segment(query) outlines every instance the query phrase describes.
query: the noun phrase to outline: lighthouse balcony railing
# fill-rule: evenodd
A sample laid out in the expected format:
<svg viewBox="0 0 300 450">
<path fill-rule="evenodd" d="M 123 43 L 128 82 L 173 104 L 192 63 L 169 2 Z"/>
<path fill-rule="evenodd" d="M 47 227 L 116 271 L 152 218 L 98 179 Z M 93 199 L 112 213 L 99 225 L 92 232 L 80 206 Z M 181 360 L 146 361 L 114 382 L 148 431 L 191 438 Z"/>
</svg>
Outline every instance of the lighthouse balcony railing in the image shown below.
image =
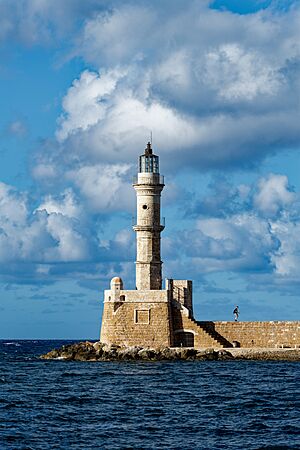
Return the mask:
<svg viewBox="0 0 300 450">
<path fill-rule="evenodd" d="M 146 219 L 139 219 L 138 223 L 137 221 L 137 217 L 136 216 L 132 216 L 132 225 L 133 227 L 138 226 L 146 226 L 153 227 L 154 224 L 152 220 Z M 160 227 L 166 228 L 165 227 L 165 217 L 161 217 L 160 220 Z"/>
<path fill-rule="evenodd" d="M 133 185 L 137 184 L 154 185 L 158 184 L 163 185 L 164 185 L 164 176 L 159 174 L 149 172 L 150 173 L 154 176 L 152 177 L 146 176 L 148 175 L 148 171 L 144 173 L 139 173 L 139 175 L 137 175 L 133 176 L 133 180 L 132 183 Z"/>
</svg>

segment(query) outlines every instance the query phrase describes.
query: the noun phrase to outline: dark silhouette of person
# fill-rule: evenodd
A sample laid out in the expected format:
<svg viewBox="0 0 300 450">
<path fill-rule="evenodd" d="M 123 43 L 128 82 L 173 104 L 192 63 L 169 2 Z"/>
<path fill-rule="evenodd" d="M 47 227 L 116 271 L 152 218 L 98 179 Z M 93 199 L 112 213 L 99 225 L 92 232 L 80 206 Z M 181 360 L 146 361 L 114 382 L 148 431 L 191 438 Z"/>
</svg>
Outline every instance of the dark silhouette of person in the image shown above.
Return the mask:
<svg viewBox="0 0 300 450">
<path fill-rule="evenodd" d="M 235 322 L 236 321 L 238 321 L 239 316 L 240 312 L 239 314 L 239 308 L 237 305 L 233 311 L 234 317 Z"/>
</svg>

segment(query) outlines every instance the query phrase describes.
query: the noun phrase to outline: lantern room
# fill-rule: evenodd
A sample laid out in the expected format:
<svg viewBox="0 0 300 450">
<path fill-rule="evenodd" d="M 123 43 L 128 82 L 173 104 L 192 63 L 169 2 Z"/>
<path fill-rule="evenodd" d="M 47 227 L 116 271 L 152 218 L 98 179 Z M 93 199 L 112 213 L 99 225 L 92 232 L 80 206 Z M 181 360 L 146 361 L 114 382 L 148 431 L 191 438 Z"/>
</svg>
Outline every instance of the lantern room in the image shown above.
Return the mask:
<svg viewBox="0 0 300 450">
<path fill-rule="evenodd" d="M 150 142 L 149 141 L 145 150 L 145 153 L 139 157 L 139 173 L 159 173 L 159 157 L 153 154 Z"/>
</svg>

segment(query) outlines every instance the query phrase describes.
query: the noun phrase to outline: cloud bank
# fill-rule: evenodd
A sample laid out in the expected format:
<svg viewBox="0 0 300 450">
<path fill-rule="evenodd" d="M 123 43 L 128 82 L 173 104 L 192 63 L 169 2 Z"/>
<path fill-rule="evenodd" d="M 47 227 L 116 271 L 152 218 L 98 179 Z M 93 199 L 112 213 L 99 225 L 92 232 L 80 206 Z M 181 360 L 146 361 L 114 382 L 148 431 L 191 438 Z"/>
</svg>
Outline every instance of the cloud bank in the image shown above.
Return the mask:
<svg viewBox="0 0 300 450">
<path fill-rule="evenodd" d="M 0 40 L 4 43 L 11 39 L 29 47 L 39 44 L 61 50 L 61 42 L 67 38 L 63 61 L 79 58 L 84 67 L 63 95 L 55 135 L 37 149 L 30 172 L 42 197 L 32 199 L 29 193 L 21 193 L 4 183 L 0 185 L 0 255 L 2 273 L 7 275 L 11 264 L 26 264 L 33 274 L 81 274 L 100 269 L 107 275 L 116 271 L 129 274 L 128 263 L 134 259 L 133 233 L 122 230 L 103 237 L 102 231 L 107 223 L 116 229 L 116 222 L 129 215 L 134 207 L 134 193 L 130 186 L 130 176 L 137 171 L 134 164 L 152 130 L 155 150 L 160 154 L 163 170 L 171 179 L 183 170 L 199 173 L 223 172 L 253 168 L 268 156 L 288 150 L 298 151 L 300 142 L 299 116 L 300 58 L 300 9 L 296 2 L 284 11 L 271 7 L 246 15 L 212 9 L 212 2 L 148 1 L 131 2 L 117 1 L 30 1 L 2 2 L 0 8 Z M 252 184 L 233 185 L 223 176 L 211 182 L 208 195 L 185 199 L 185 211 L 190 223 L 180 238 L 172 230 L 164 241 L 167 264 L 181 264 L 185 258 L 197 275 L 228 271 L 241 274 L 251 286 L 295 286 L 299 285 L 299 194 L 292 189 L 286 175 L 269 173 Z M 19 137 L 27 131 L 16 121 L 10 125 L 10 132 Z M 116 221 L 108 222 L 113 213 Z M 176 248 L 182 248 L 180 256 Z"/>
<path fill-rule="evenodd" d="M 300 52 L 299 37 L 300 9 L 295 7 L 283 13 L 268 9 L 247 16 L 209 9 L 208 2 L 190 2 L 183 10 L 178 3 L 169 10 L 164 4 L 152 6 L 141 2 L 135 6 L 126 4 L 115 7 L 112 11 L 98 14 L 86 22 L 73 53 L 100 69 L 96 71 L 85 70 L 68 91 L 63 101 L 64 111 L 59 122 L 57 137 L 64 148 L 72 148 L 79 158 L 89 157 L 97 161 L 113 162 L 115 158 L 126 163 L 132 160 L 151 129 L 164 162 L 172 155 L 171 165 L 174 169 L 183 165 L 199 169 L 245 167 L 255 165 L 267 155 L 286 149 L 298 148 L 300 140 L 298 121 L 300 104 L 297 94 L 300 80 L 299 71 Z"/>
</svg>

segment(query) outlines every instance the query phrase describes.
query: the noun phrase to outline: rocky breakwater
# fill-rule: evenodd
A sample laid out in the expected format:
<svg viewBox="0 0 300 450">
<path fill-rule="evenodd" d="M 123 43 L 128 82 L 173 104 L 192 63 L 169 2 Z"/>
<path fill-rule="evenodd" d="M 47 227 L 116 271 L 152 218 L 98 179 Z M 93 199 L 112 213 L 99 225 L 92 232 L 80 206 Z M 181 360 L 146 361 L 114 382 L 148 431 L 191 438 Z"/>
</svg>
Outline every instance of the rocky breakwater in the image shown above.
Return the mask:
<svg viewBox="0 0 300 450">
<path fill-rule="evenodd" d="M 74 344 L 62 346 L 61 348 L 52 350 L 46 354 L 41 356 L 41 359 L 51 359 L 71 361 L 170 361 L 183 360 L 187 361 L 206 360 L 275 360 L 300 361 L 300 349 L 254 349 L 256 348 L 248 349 L 244 348 L 234 349 L 235 348 L 214 350 L 213 348 L 199 350 L 192 348 L 164 348 L 160 349 L 144 348 L 136 346 L 132 347 L 122 347 L 115 345 L 107 345 L 100 342 L 91 342 L 87 341 Z"/>
<path fill-rule="evenodd" d="M 52 350 L 46 354 L 42 355 L 40 359 L 51 359 L 71 361 L 147 361 L 183 360 L 191 361 L 192 360 L 219 360 L 232 359 L 233 357 L 227 350 L 216 350 L 212 349 L 198 350 L 191 348 L 167 348 L 157 349 L 137 347 L 121 347 L 114 345 L 107 345 L 100 342 L 93 343 L 88 341 L 69 345 L 62 346 L 61 348 Z"/>
</svg>

